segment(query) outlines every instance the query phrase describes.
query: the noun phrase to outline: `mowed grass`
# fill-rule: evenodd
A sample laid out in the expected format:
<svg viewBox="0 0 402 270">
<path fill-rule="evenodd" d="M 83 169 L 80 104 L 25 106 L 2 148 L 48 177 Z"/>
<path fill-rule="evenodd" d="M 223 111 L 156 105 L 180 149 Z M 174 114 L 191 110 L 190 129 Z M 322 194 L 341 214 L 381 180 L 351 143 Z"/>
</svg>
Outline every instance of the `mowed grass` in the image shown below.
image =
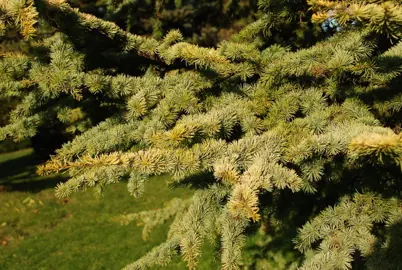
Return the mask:
<svg viewBox="0 0 402 270">
<path fill-rule="evenodd" d="M 0 269 L 119 269 L 141 257 L 157 245 L 166 239 L 169 224 L 162 225 L 156 229 L 147 241 L 143 240 L 141 234 L 142 228 L 133 223 L 123 226 L 119 223 L 112 221 L 113 217 L 126 213 L 137 212 L 161 207 L 174 197 L 191 197 L 191 190 L 180 188 L 172 189 L 167 187 L 165 176 L 151 178 L 146 187 L 146 192 L 142 198 L 135 199 L 127 192 L 125 183 L 111 185 L 107 188 L 103 197 L 98 200 L 90 190 L 75 194 L 68 199 L 60 200 L 54 197 L 54 188 L 57 183 L 65 179 L 61 176 L 39 177 L 35 174 L 37 160 L 31 149 L 0 155 Z M 204 248 L 198 269 L 218 269 L 218 259 L 213 248 L 207 244 Z M 176 258 L 168 267 L 155 269 L 186 269 L 185 263 L 181 262 L 180 258 Z"/>
</svg>

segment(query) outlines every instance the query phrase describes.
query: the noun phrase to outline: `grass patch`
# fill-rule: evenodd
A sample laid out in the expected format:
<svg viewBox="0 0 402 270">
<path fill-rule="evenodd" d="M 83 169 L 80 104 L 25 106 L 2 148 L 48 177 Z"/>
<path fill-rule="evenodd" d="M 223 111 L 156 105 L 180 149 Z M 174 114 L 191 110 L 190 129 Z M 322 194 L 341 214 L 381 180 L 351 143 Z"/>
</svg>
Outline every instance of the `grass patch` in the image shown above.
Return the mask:
<svg viewBox="0 0 402 270">
<path fill-rule="evenodd" d="M 61 176 L 41 178 L 35 175 L 36 158 L 31 149 L 0 155 L 0 269 L 119 269 L 141 257 L 148 251 L 166 239 L 169 224 L 165 224 L 157 228 L 146 242 L 141 237 L 142 228 L 133 223 L 125 226 L 112 222 L 111 218 L 121 214 L 135 212 L 162 207 L 164 203 L 175 197 L 188 197 L 192 193 L 187 189 L 179 188 L 171 189 L 166 186 L 166 176 L 152 178 L 146 186 L 146 194 L 140 199 L 135 199 L 128 194 L 125 183 L 114 184 L 107 188 L 103 197 L 98 200 L 90 190 L 76 194 L 65 200 L 60 200 L 55 198 L 53 189 L 57 182 L 64 180 Z M 198 269 L 219 269 L 212 246 L 205 246 Z M 164 269 L 186 269 L 185 265 L 178 257 L 174 262 Z"/>
</svg>

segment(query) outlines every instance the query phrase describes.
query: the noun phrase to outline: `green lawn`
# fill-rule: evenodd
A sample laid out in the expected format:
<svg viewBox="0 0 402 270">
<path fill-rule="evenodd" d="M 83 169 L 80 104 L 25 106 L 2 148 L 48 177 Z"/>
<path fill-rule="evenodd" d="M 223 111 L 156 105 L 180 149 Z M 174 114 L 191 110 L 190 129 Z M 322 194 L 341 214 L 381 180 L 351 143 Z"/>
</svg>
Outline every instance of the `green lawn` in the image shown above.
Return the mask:
<svg viewBox="0 0 402 270">
<path fill-rule="evenodd" d="M 175 197 L 188 197 L 191 191 L 183 189 L 169 189 L 166 185 L 166 177 L 155 177 L 146 185 L 146 194 L 140 199 L 135 199 L 127 193 L 125 182 L 109 186 L 106 191 L 104 197 L 97 199 L 90 190 L 76 194 L 65 200 L 59 200 L 55 198 L 53 189 L 57 182 L 64 180 L 62 176 L 41 178 L 35 175 L 36 159 L 31 149 L 0 155 L 0 269 L 119 269 L 139 258 L 156 245 L 165 239 L 168 228 L 168 223 L 155 230 L 149 240 L 145 241 L 140 237 L 142 228 L 133 223 L 125 227 L 110 220 L 117 215 L 161 207 L 167 201 Z M 205 247 L 198 269 L 218 269 L 212 247 Z M 178 258 L 167 269 L 186 269 L 185 264 Z"/>
</svg>

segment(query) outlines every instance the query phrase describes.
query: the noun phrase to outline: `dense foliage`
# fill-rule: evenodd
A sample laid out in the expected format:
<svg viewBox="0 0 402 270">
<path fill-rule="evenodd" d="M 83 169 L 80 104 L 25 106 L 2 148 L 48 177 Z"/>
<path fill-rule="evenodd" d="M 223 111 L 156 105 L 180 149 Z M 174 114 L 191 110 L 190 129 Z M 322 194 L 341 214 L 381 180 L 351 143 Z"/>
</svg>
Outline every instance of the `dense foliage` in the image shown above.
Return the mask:
<svg viewBox="0 0 402 270">
<path fill-rule="evenodd" d="M 166 203 L 166 208 L 121 216 L 124 222 L 136 221 L 144 226 L 144 237 L 148 237 L 154 227 L 174 217 L 167 240 L 126 269 L 136 269 L 165 265 L 179 253 L 191 269 L 196 267 L 204 240 L 216 242 L 223 269 L 238 269 L 242 267 L 282 269 L 398 269 L 402 264 L 399 254 L 402 241 L 402 203 L 401 199 L 402 137 L 400 133 L 402 98 L 400 89 L 402 60 L 402 9 L 398 1 L 359 1 L 291 0 L 279 2 L 271 0 L 249 1 L 140 1 L 104 2 L 104 13 L 94 16 L 73 8 L 63 0 L 2 0 L 0 4 L 3 35 L 11 28 L 17 30 L 32 46 L 33 54 L 5 53 L 0 62 L 1 76 L 1 98 L 15 97 L 21 100 L 10 115 L 9 124 L 0 129 L 0 139 L 10 138 L 19 139 L 33 136 L 50 124 L 70 132 L 74 138 L 57 150 L 47 163 L 37 169 L 40 174 L 68 172 L 72 179 L 57 186 L 55 195 L 62 197 L 92 187 L 98 195 L 110 184 L 127 180 L 128 193 L 140 198 L 151 175 L 171 174 L 171 185 L 186 185 L 197 190 L 190 200 L 176 199 Z M 217 36 L 211 39 L 201 35 L 204 28 L 231 29 L 230 20 L 245 22 L 256 19 L 223 41 Z M 38 22 L 52 28 L 54 33 L 48 38 L 35 38 Z M 177 25 L 180 30 L 168 30 L 177 14 L 182 14 L 189 25 Z M 204 27 L 194 13 L 208 11 L 213 10 Z M 259 246 L 242 261 L 242 247 Z M 197 46 L 194 42 L 205 44 L 214 43 L 212 48 Z M 280 250 L 274 246 L 281 242 L 289 243 Z M 143 11 L 144 17 L 134 17 L 134 13 Z"/>
</svg>

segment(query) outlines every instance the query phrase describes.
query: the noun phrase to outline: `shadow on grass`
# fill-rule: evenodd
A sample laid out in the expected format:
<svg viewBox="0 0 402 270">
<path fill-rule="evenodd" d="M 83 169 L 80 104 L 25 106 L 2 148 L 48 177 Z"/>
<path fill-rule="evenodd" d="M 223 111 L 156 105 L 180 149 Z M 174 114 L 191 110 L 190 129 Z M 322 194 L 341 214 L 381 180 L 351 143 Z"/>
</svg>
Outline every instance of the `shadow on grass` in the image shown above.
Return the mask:
<svg viewBox="0 0 402 270">
<path fill-rule="evenodd" d="M 6 154 L 2 154 L 0 158 L 0 183 L 1 189 L 8 191 L 23 191 L 38 192 L 44 189 L 55 187 L 57 184 L 66 178 L 61 175 L 56 175 L 44 177 L 41 177 L 36 174 L 36 169 L 37 165 L 44 161 L 37 157 L 33 151 L 29 149 L 23 150 Z"/>
<path fill-rule="evenodd" d="M 177 182 L 173 182 L 175 181 L 169 183 L 169 187 L 174 188 L 184 188 L 197 189 L 195 190 L 201 189 L 205 189 L 209 187 L 217 181 L 214 178 L 213 173 L 207 172 L 208 173 L 203 173 L 205 172 L 193 175 L 187 177 L 183 180 Z"/>
</svg>

